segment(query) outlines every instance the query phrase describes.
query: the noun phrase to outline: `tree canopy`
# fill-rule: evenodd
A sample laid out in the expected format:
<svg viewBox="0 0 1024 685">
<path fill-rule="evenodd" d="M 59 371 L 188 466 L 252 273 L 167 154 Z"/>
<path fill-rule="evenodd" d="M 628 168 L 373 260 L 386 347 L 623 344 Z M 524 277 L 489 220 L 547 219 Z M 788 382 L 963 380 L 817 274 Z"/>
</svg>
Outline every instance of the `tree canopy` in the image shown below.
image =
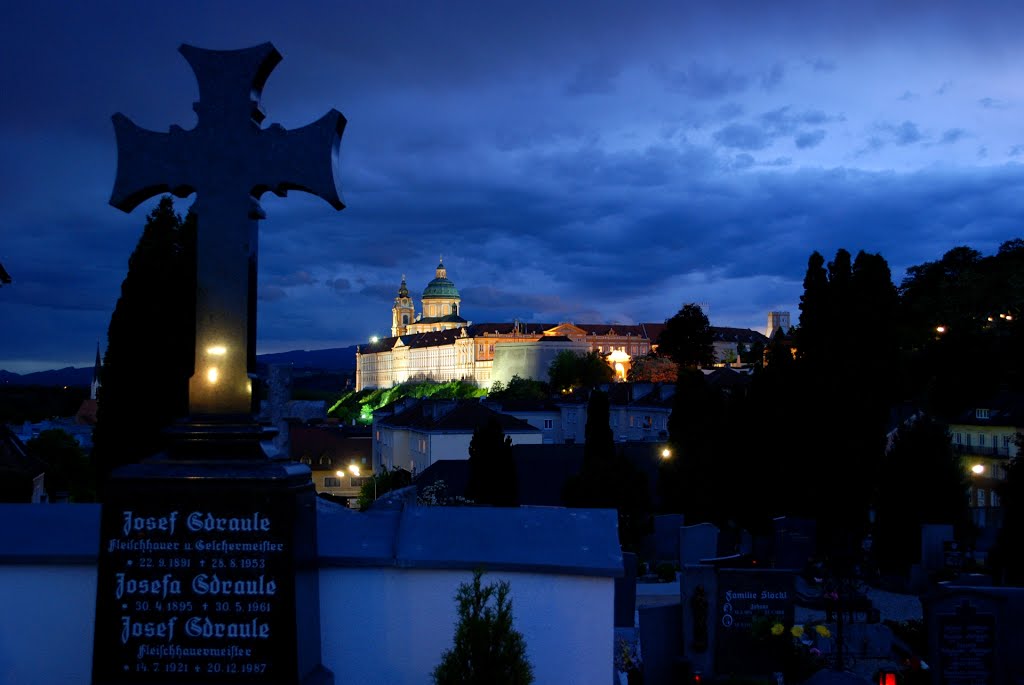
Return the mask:
<svg viewBox="0 0 1024 685">
<path fill-rule="evenodd" d="M 658 353 L 671 359 L 680 367 L 695 368 L 710 366 L 714 361 L 713 340 L 709 320 L 699 305 L 693 304 L 686 304 L 672 317 L 665 321 L 665 328 L 659 337 L 658 346 Z"/>
<path fill-rule="evenodd" d="M 610 382 L 614 379 L 614 371 L 601 354 L 595 351 L 591 351 L 583 354 L 577 354 L 569 350 L 563 350 L 556 355 L 548 370 L 550 386 L 553 391 L 560 392 L 582 387 L 591 388 Z"/>
</svg>

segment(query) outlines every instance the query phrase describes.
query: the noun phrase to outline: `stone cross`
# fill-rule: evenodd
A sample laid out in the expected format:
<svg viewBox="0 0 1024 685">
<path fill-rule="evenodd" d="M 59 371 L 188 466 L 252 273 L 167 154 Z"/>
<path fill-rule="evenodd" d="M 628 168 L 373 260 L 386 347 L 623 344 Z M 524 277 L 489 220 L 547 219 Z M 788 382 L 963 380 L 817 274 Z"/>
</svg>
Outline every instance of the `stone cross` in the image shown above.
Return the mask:
<svg viewBox="0 0 1024 685">
<path fill-rule="evenodd" d="M 192 209 L 198 219 L 195 372 L 189 383 L 190 415 L 223 418 L 248 416 L 251 412 L 251 383 L 247 373 L 255 361 L 257 242 L 257 222 L 265 217 L 258 200 L 268 190 L 283 197 L 289 189 L 302 190 L 321 197 L 337 210 L 342 208 L 336 170 L 340 141 L 347 120 L 333 108 L 317 122 L 289 131 L 278 125 L 259 127 L 265 116 L 259 102 L 265 81 L 282 57 L 270 42 L 242 50 L 214 51 L 183 44 L 179 49 L 197 76 L 200 98 L 193 106 L 199 120 L 195 128 L 188 131 L 173 125 L 167 134 L 142 129 L 120 113 L 112 116 L 118 145 L 117 173 L 110 204 L 126 213 L 156 194 L 169 192 L 179 197 L 198 194 Z"/>
</svg>

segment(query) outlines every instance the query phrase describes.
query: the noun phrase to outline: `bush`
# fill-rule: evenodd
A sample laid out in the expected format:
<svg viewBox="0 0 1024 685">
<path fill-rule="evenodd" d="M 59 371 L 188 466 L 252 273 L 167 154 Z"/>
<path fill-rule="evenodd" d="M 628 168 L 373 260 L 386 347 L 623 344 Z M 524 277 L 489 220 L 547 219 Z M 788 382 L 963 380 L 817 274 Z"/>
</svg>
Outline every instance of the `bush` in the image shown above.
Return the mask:
<svg viewBox="0 0 1024 685">
<path fill-rule="evenodd" d="M 482 571 L 474 571 L 472 583 L 460 584 L 456 597 L 459 618 L 454 635 L 454 646 L 443 653 L 441 662 L 431 674 L 435 685 L 528 685 L 534 681 L 532 667 L 526 657 L 526 645 L 522 634 L 514 630 L 509 582 L 505 581 L 485 586 L 481 585 Z"/>
</svg>

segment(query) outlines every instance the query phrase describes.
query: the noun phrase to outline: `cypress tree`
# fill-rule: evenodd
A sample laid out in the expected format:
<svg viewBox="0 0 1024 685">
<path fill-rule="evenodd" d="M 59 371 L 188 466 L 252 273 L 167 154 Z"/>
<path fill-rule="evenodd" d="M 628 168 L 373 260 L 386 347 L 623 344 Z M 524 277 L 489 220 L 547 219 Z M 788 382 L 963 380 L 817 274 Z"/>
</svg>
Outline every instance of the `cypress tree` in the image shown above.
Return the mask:
<svg viewBox="0 0 1024 685">
<path fill-rule="evenodd" d="M 136 462 L 161 450 L 164 446 L 162 430 L 175 419 L 188 414 L 188 382 L 194 368 L 196 218 L 190 213 L 184 220 L 175 212 L 171 198 L 165 195 L 148 216 L 143 233 L 129 260 L 128 271 L 108 329 L 108 343 L 102 370 L 103 385 L 99 390 L 97 424 L 94 433 L 93 461 L 101 491 L 103 478 L 119 465 Z"/>
</svg>

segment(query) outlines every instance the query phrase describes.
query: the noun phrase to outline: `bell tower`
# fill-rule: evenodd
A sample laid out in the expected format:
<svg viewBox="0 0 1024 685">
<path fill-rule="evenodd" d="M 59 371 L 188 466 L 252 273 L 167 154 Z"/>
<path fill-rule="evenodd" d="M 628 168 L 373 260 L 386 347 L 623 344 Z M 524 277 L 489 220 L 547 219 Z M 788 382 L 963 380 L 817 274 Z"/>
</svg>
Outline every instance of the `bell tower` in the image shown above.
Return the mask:
<svg viewBox="0 0 1024 685">
<path fill-rule="evenodd" d="M 405 334 L 409 324 L 414 321 L 414 307 L 413 300 L 410 298 L 405 276 L 403 273 L 401 284 L 392 310 L 393 315 L 392 328 L 392 336 L 400 336 Z"/>
</svg>

